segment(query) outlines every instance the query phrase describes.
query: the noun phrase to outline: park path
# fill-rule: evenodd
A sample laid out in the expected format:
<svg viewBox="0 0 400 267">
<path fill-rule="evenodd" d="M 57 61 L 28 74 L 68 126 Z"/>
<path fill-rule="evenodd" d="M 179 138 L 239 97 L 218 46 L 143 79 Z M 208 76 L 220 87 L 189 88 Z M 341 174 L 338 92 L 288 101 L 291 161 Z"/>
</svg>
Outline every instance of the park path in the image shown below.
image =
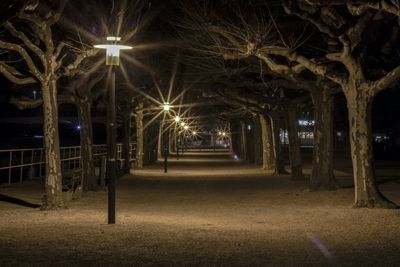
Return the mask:
<svg viewBox="0 0 400 267">
<path fill-rule="evenodd" d="M 0 266 L 64 266 L 68 265 L 85 266 L 396 266 L 400 259 L 400 215 L 398 210 L 385 210 L 353 209 L 351 205 L 353 196 L 352 187 L 330 192 L 307 192 L 307 181 L 291 181 L 288 175 L 269 175 L 258 167 L 234 160 L 227 153 L 187 153 L 178 160 L 170 157 L 168 174 L 164 174 L 161 162 L 137 171 L 120 179 L 117 183 L 117 225 L 106 225 L 106 192 L 87 193 L 81 200 L 72 202 L 69 209 L 49 212 L 0 202 Z M 399 202 L 399 184 L 387 183 L 382 186 L 387 196 Z M 6 188 L 1 188 L 0 193 L 5 192 Z"/>
</svg>

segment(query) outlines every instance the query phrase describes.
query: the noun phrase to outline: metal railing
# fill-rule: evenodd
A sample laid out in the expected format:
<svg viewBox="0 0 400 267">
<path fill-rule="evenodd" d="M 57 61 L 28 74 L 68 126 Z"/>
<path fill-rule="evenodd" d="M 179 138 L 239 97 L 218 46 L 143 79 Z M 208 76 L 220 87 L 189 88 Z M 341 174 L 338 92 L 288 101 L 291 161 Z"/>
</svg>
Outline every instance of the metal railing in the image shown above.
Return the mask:
<svg viewBox="0 0 400 267">
<path fill-rule="evenodd" d="M 45 163 L 46 165 L 44 148 L 29 148 L 27 149 L 22 149 L 0 150 L 0 183 L 6 182 L 10 184 L 16 182 L 22 182 L 23 180 L 35 178 L 43 177 L 45 173 Z M 62 174 L 70 170 L 80 168 L 81 164 L 81 147 L 79 146 L 60 147 L 61 165 Z M 93 145 L 93 154 L 95 162 L 98 163 L 101 157 L 107 155 L 107 147 L 105 144 Z M 120 162 L 125 160 L 122 155 L 122 143 L 117 143 L 117 158 Z M 131 143 L 130 153 L 131 161 L 134 157 L 136 148 L 135 143 Z"/>
</svg>

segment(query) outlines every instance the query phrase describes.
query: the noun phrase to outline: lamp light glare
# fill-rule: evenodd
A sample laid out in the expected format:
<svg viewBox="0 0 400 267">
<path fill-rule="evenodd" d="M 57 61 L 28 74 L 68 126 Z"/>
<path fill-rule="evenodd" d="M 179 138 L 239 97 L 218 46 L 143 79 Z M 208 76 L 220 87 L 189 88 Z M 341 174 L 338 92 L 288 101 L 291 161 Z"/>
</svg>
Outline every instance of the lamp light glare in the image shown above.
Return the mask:
<svg viewBox="0 0 400 267">
<path fill-rule="evenodd" d="M 176 120 L 174 121 L 178 123 L 180 121 L 180 117 L 179 116 L 175 116 L 174 120 Z"/>
<path fill-rule="evenodd" d="M 123 45 L 119 45 L 116 43 L 122 39 L 119 37 L 113 36 L 109 36 L 105 38 L 107 39 L 106 40 L 112 42 L 109 44 L 104 44 L 96 45 L 93 47 L 101 49 L 106 49 L 106 65 L 114 65 L 119 66 L 120 50 L 132 49 L 132 47 L 131 46 Z"/>
<path fill-rule="evenodd" d="M 164 103 L 163 106 L 163 110 L 165 111 L 169 111 L 170 109 L 170 104 L 168 103 Z"/>
<path fill-rule="evenodd" d="M 186 130 L 190 127 L 187 125 L 185 125 L 184 128 Z"/>
</svg>

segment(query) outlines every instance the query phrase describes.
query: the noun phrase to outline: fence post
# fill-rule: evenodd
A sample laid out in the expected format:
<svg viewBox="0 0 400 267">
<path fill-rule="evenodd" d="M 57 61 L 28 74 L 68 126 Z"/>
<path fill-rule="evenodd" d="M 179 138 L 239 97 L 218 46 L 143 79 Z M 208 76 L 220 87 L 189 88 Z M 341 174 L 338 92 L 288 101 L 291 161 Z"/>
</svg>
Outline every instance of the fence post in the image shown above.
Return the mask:
<svg viewBox="0 0 400 267">
<path fill-rule="evenodd" d="M 40 149 L 40 159 L 39 163 L 40 161 L 39 166 L 39 177 L 42 177 L 42 167 L 43 153 L 43 149 Z"/>
<path fill-rule="evenodd" d="M 23 170 L 24 156 L 24 152 L 22 149 L 21 154 L 21 158 L 20 165 L 21 163 L 20 172 L 20 183 L 22 183 Z"/>
<path fill-rule="evenodd" d="M 11 184 L 11 174 L 12 168 L 11 170 L 12 162 L 12 151 L 10 151 L 9 158 L 9 170 L 8 179 L 8 183 Z"/>
<path fill-rule="evenodd" d="M 34 150 L 35 149 L 31 150 L 31 157 L 30 168 L 30 172 L 29 179 L 32 180 L 34 173 L 33 175 L 34 171 L 33 165 L 34 155 Z"/>
</svg>

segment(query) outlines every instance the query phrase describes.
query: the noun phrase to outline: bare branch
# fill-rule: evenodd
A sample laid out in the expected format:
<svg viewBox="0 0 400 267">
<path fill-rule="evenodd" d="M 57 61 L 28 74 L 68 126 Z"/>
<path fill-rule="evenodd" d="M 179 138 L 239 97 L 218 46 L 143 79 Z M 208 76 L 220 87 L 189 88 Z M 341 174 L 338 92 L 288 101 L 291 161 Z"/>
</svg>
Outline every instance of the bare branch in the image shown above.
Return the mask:
<svg viewBox="0 0 400 267">
<path fill-rule="evenodd" d="M 21 85 L 32 84 L 37 82 L 34 78 L 30 77 L 19 77 L 17 76 L 22 76 L 22 74 L 12 67 L 8 65 L 3 62 L 0 62 L 0 73 L 1 73 L 10 81 L 16 84 Z"/>
<path fill-rule="evenodd" d="M 68 65 L 64 68 L 63 69 L 61 74 L 59 74 L 59 78 L 61 76 L 72 76 L 76 75 L 79 71 L 79 67 L 82 62 L 87 58 L 95 55 L 98 53 L 98 49 L 90 49 L 92 50 L 88 50 L 78 55 L 73 62 Z"/>
<path fill-rule="evenodd" d="M 27 52 L 21 45 L 0 41 L 0 48 L 17 52 L 24 60 L 31 72 L 37 79 L 41 81 L 43 80 L 43 76 L 42 74 L 37 68 L 29 54 Z"/>
<path fill-rule="evenodd" d="M 313 24 L 319 31 L 328 35 L 329 37 L 333 38 L 337 38 L 337 35 L 331 30 L 329 26 L 324 23 L 323 21 L 319 20 L 319 17 L 317 18 L 310 15 L 309 13 L 302 11 L 294 6 L 294 2 L 297 2 L 295 1 L 285 1 L 283 5 L 284 8 L 286 13 L 290 15 L 294 15 Z"/>
<path fill-rule="evenodd" d="M 54 57 L 57 60 L 61 53 L 63 49 L 66 45 L 66 43 L 64 42 L 60 42 L 56 48 L 55 50 Z"/>
<path fill-rule="evenodd" d="M 19 38 L 28 48 L 36 54 L 41 61 L 44 67 L 45 65 L 46 67 L 46 62 L 44 53 L 43 52 L 39 47 L 32 43 L 29 39 L 23 32 L 16 30 L 12 23 L 11 23 L 8 21 L 4 23 L 4 27 L 15 37 Z"/>
<path fill-rule="evenodd" d="M 375 95 L 384 89 L 385 89 L 391 85 L 396 81 L 400 79 L 400 66 L 399 66 L 394 69 L 381 78 L 373 82 L 371 82 L 369 83 L 369 87 L 371 91 L 373 96 Z"/>
<path fill-rule="evenodd" d="M 58 0 L 58 6 L 56 10 L 51 10 L 46 16 L 48 19 L 48 21 L 47 21 L 50 26 L 58 22 L 61 17 L 62 14 L 64 10 L 66 5 L 68 2 L 68 0 Z"/>
<path fill-rule="evenodd" d="M 23 110 L 25 109 L 36 108 L 42 105 L 43 104 L 43 100 L 41 99 L 34 100 L 26 97 L 17 98 L 13 96 L 12 96 L 9 101 L 11 105 L 12 104 L 15 105 L 18 109 Z"/>
</svg>

